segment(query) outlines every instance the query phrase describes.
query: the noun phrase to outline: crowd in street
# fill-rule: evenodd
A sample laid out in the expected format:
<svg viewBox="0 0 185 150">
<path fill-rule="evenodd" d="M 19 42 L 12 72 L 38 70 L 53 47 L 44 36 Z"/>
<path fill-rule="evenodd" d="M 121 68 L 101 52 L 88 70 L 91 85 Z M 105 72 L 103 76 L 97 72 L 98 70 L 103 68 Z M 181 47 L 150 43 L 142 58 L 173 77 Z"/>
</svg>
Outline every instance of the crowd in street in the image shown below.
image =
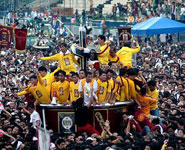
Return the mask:
<svg viewBox="0 0 185 150">
<path fill-rule="evenodd" d="M 153 40 L 145 41 L 139 38 L 130 46 L 133 48 L 125 47 L 119 47 L 115 41 L 110 41 L 102 35 L 88 39 L 87 37 L 87 49 L 79 46 L 78 37 L 71 37 L 70 34 L 66 35 L 62 35 L 60 41 L 57 36 L 51 38 L 52 48 L 44 51 L 39 51 L 29 45 L 24 53 L 17 53 L 14 49 L 14 44 L 8 49 L 2 48 L 0 52 L 0 150 L 34 150 L 38 149 L 38 126 L 44 126 L 39 113 L 39 103 L 49 104 L 48 103 L 68 105 L 74 106 L 74 102 L 78 102 L 75 106 L 77 133 L 65 134 L 58 133 L 48 126 L 47 127 L 51 137 L 50 146 L 50 150 L 73 150 L 77 149 L 84 150 L 179 150 L 185 150 L 185 92 L 184 88 L 185 84 L 185 44 L 181 42 L 175 42 L 169 39 L 158 41 Z M 154 0 L 150 3 L 145 0 L 130 2 L 123 8 L 120 15 L 129 14 L 134 17 L 135 22 L 140 22 L 144 18 L 148 18 L 152 16 L 164 15 L 173 19 L 184 19 L 184 2 L 179 0 L 178 2 L 174 3 L 170 1 L 160 1 Z M 104 128 L 101 133 L 88 123 L 88 119 L 87 112 L 92 105 L 104 105 L 109 102 L 112 106 L 117 102 L 123 102 L 128 101 L 133 102 L 132 111 L 121 112 L 122 117 L 118 131 L 111 133 L 112 129 L 108 119 L 105 121 Z M 95 48 L 97 55 L 97 60 L 89 59 L 85 70 L 81 69 L 79 58 L 73 55 L 77 49 L 92 53 L 90 44 L 97 42 L 100 46 Z M 133 54 L 136 54 L 136 63 L 132 63 Z M 57 25 L 55 34 L 61 34 L 57 29 L 61 26 Z M 67 33 L 66 29 L 63 25 L 62 34 Z M 76 105 L 80 106 L 77 110 Z"/>
<path fill-rule="evenodd" d="M 134 123 L 128 130 L 128 124 L 133 118 L 128 116 L 135 114 L 123 113 L 123 120 L 120 126 L 120 133 L 111 133 L 111 128 L 107 122 L 105 129 L 101 136 L 95 134 L 89 135 L 86 131 L 82 134 L 78 135 L 73 134 L 64 136 L 54 132 L 48 127 L 52 140 L 51 149 L 100 149 L 161 149 L 162 145 L 164 149 L 184 149 L 185 147 L 184 143 L 185 137 L 184 129 L 185 119 L 184 121 L 185 109 L 184 105 L 185 101 L 185 95 L 184 86 L 185 78 L 184 74 L 185 70 L 185 62 L 184 43 L 162 43 L 154 44 L 153 42 L 145 43 L 143 40 L 140 45 L 141 49 L 137 56 L 137 67 L 143 75 L 146 81 L 154 80 L 159 93 L 159 98 L 158 102 L 159 110 L 159 119 L 154 119 L 149 125 L 149 130 L 145 130 L 146 133 L 142 133 L 143 128 L 142 126 L 140 132 Z M 58 66 L 57 62 L 53 62 L 47 63 L 47 61 L 41 61 L 39 57 L 43 56 L 43 51 L 37 52 L 31 46 L 25 53 L 21 54 L 16 53 L 13 48 L 8 49 L 2 49 L 0 58 L 1 62 L 1 78 L 0 82 L 1 102 L 3 104 L 4 108 L 1 113 L 1 130 L 7 133 L 10 137 L 0 134 L 1 136 L 0 140 L 1 149 L 15 149 L 15 147 L 20 147 L 16 149 L 37 149 L 37 143 L 36 130 L 35 125 L 30 124 L 31 115 L 35 109 L 32 105 L 30 106 L 26 100 L 25 96 L 18 97 L 17 93 L 25 89 L 28 85 L 30 77 L 34 75 L 40 66 L 45 66 L 49 72 Z M 59 48 L 56 43 L 56 48 L 52 50 L 49 54 L 44 54 L 50 56 L 59 52 Z M 40 119 L 39 114 L 35 112 L 39 121 Z M 113 67 L 114 72 L 118 69 Z M 93 76 L 97 79 L 99 76 Z M 117 71 L 117 75 L 119 75 L 119 71 Z M 100 73 L 100 79 L 102 74 Z"/>
</svg>

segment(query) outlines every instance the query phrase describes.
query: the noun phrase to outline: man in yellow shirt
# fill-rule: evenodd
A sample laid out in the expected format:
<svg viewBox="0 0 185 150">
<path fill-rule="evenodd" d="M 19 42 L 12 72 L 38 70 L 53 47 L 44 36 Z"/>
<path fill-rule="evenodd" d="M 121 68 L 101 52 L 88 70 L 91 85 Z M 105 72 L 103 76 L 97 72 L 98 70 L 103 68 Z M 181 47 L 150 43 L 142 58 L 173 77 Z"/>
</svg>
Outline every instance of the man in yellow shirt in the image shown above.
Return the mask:
<svg viewBox="0 0 185 150">
<path fill-rule="evenodd" d="M 136 94 L 135 85 L 133 80 L 135 79 L 135 70 L 131 68 L 131 70 L 130 68 L 127 72 L 128 76 L 126 79 L 128 84 L 128 100 L 132 99 L 136 100 Z"/>
<path fill-rule="evenodd" d="M 47 74 L 47 69 L 44 67 L 42 66 L 38 68 L 38 70 L 41 76 L 43 81 L 48 93 L 50 93 L 52 81 L 53 83 L 55 81 L 54 74 L 59 70 L 61 69 L 59 67 L 53 72 L 49 74 Z"/>
<path fill-rule="evenodd" d="M 59 53 L 55 55 L 48 57 L 41 57 L 41 60 L 59 61 L 60 68 L 65 71 L 68 76 L 71 71 L 72 71 L 76 72 L 77 70 L 75 66 L 76 63 L 79 67 L 80 65 L 77 61 L 75 57 L 67 48 L 67 44 L 66 43 L 62 43 L 59 45 L 61 49 L 61 52 L 62 54 Z"/>
<path fill-rule="evenodd" d="M 56 73 L 58 73 L 58 77 L 59 81 L 57 82 L 53 82 L 51 92 L 52 90 L 52 96 L 53 98 L 56 94 L 57 103 L 63 104 L 67 104 L 68 103 L 69 95 L 69 82 L 65 79 L 66 75 L 66 72 L 62 70 L 60 70 Z"/>
<path fill-rule="evenodd" d="M 23 91 L 19 93 L 16 94 L 19 96 L 24 95 L 29 93 L 33 93 L 32 94 L 36 100 L 35 105 L 37 105 L 37 103 L 46 104 L 50 103 L 51 102 L 50 98 L 49 93 L 48 93 L 43 81 L 39 73 L 38 72 L 37 76 L 34 75 L 30 77 L 30 83 L 27 88 Z"/>
<path fill-rule="evenodd" d="M 123 47 L 115 54 L 119 57 L 120 61 L 120 65 L 123 67 L 131 68 L 132 66 L 132 55 L 138 53 L 140 51 L 140 47 L 136 39 L 136 48 Z"/>
<path fill-rule="evenodd" d="M 156 82 L 154 80 L 150 80 L 147 84 L 147 94 L 157 100 L 157 103 L 151 104 L 150 108 L 151 110 L 150 111 L 151 115 L 155 116 L 160 117 L 158 106 L 158 102 L 159 92 L 156 88 Z"/>
<path fill-rule="evenodd" d="M 98 100 L 98 104 L 102 104 L 100 103 L 104 104 L 108 102 L 108 99 L 110 95 L 111 91 L 111 86 L 107 80 L 107 76 L 105 72 L 101 71 L 100 70 L 100 75 L 98 81 L 97 80 L 98 86 L 97 94 Z"/>
<path fill-rule="evenodd" d="M 106 43 L 105 45 L 106 37 L 103 35 L 99 35 L 98 38 L 99 48 L 96 53 L 97 53 L 99 64 L 100 62 L 100 67 L 102 64 L 107 65 L 108 65 L 108 61 L 110 61 L 108 59 L 110 48 Z"/>
<path fill-rule="evenodd" d="M 76 99 L 80 98 L 80 92 L 78 91 L 79 83 L 79 77 L 78 73 L 73 73 L 72 76 L 72 80 L 74 80 L 70 82 L 70 103 L 73 103 L 71 102 L 78 100 Z"/>
<path fill-rule="evenodd" d="M 126 79 L 125 79 L 127 75 L 127 70 L 125 68 L 121 68 L 120 71 L 120 73 L 118 77 L 117 76 L 117 80 L 118 80 L 120 84 L 119 99 L 120 101 L 124 101 L 129 100 L 128 93 L 129 92 L 128 89 L 128 83 Z"/>
<path fill-rule="evenodd" d="M 120 89 L 118 82 L 116 81 L 117 75 L 115 72 L 110 69 L 108 69 L 106 73 L 107 73 L 107 80 L 111 88 L 111 94 L 108 101 L 112 104 L 115 104 L 116 100 L 119 100 L 119 92 L 118 94 L 119 90 L 119 87 Z"/>
<path fill-rule="evenodd" d="M 144 113 L 146 117 L 150 117 L 150 106 L 153 104 L 157 103 L 157 100 L 153 98 L 146 95 L 147 90 L 145 89 L 147 88 L 143 87 L 141 88 L 139 93 L 137 93 L 137 99 L 140 104 L 142 112 Z"/>
<path fill-rule="evenodd" d="M 113 62 L 117 64 L 117 66 L 118 66 L 120 62 L 120 58 L 116 55 L 116 50 L 115 45 L 110 45 L 109 59 L 109 62 Z"/>
</svg>

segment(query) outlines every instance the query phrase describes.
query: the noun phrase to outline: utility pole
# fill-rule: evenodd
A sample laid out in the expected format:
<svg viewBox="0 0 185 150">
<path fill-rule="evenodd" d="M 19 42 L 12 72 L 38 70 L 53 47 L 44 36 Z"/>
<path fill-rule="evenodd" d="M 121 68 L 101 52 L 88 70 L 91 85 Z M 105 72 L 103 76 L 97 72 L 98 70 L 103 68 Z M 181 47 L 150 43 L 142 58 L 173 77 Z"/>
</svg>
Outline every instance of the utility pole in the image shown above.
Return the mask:
<svg viewBox="0 0 185 150">
<path fill-rule="evenodd" d="M 86 12 L 86 0 L 84 0 L 84 8 Z"/>
</svg>

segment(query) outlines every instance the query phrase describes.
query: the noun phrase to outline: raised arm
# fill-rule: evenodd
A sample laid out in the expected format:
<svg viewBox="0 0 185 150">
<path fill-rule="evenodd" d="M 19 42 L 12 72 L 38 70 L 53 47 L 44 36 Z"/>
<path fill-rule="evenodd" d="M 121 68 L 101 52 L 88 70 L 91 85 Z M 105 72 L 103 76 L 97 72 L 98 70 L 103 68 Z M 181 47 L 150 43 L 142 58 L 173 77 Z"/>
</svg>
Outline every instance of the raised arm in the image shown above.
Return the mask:
<svg viewBox="0 0 185 150">
<path fill-rule="evenodd" d="M 37 72 L 38 82 L 42 85 L 44 85 L 44 83 L 40 74 L 38 73 Z"/>
<path fill-rule="evenodd" d="M 39 59 L 44 60 L 56 61 L 59 60 L 60 56 L 59 58 L 60 54 L 57 54 L 49 57 L 42 57 Z"/>
<path fill-rule="evenodd" d="M 94 101 L 93 96 L 93 87 L 91 87 L 90 90 L 90 101 L 88 105 L 87 106 L 89 109 L 93 103 L 93 99 Z"/>
<path fill-rule="evenodd" d="M 28 87 L 24 89 L 25 90 L 18 93 L 17 92 L 17 96 L 20 96 L 25 95 L 31 92 L 29 92 L 29 88 L 32 86 L 30 85 L 28 85 Z"/>
<path fill-rule="evenodd" d="M 136 38 L 136 48 L 134 49 L 132 49 L 132 54 L 135 54 L 139 52 L 140 51 L 140 47 L 138 42 Z"/>
</svg>

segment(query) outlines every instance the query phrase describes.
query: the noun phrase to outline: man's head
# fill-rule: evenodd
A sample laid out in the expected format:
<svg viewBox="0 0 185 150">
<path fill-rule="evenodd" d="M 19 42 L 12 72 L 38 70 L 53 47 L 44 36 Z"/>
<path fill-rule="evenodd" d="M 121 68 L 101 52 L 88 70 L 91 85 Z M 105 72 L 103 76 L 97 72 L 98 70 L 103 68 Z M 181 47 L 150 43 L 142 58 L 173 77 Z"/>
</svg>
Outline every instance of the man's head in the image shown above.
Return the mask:
<svg viewBox="0 0 185 150">
<path fill-rule="evenodd" d="M 93 76 L 92 72 L 88 71 L 86 74 L 86 82 L 88 83 L 92 81 Z"/>
<path fill-rule="evenodd" d="M 122 112 L 122 117 L 123 121 L 127 121 L 128 119 L 128 112 L 124 112 L 123 114 Z"/>
<path fill-rule="evenodd" d="M 101 75 L 99 77 L 101 81 L 105 82 L 107 78 L 106 73 L 102 71 L 101 70 L 99 75 Z"/>
<path fill-rule="evenodd" d="M 59 45 L 62 52 L 65 54 L 67 50 L 67 44 L 65 43 L 60 43 Z"/>
<path fill-rule="evenodd" d="M 101 67 L 102 71 L 106 72 L 107 68 L 107 65 L 106 64 L 102 64 Z"/>
<path fill-rule="evenodd" d="M 111 70 L 114 70 L 112 71 L 117 72 L 117 67 L 118 69 L 117 64 L 116 62 L 109 62 L 109 64 L 108 64 Z"/>
<path fill-rule="evenodd" d="M 145 87 L 142 87 L 140 90 L 141 95 L 144 96 L 145 96 L 147 91 Z"/>
<path fill-rule="evenodd" d="M 68 76 L 69 81 L 73 81 L 72 75 L 76 72 L 72 71 L 69 73 L 69 78 Z"/>
<path fill-rule="evenodd" d="M 184 85 L 183 84 L 179 84 L 177 87 L 178 92 L 181 93 L 184 89 Z"/>
<path fill-rule="evenodd" d="M 110 48 L 110 53 L 109 51 L 110 56 L 115 57 L 117 49 L 116 50 L 116 45 L 112 42 L 109 44 Z"/>
<path fill-rule="evenodd" d="M 12 133 L 16 135 L 17 134 L 19 133 L 19 127 L 17 126 L 16 125 L 13 129 Z"/>
<path fill-rule="evenodd" d="M 77 101 L 72 102 L 72 104 L 75 109 L 78 108 L 82 107 L 84 102 L 83 97 L 82 99 L 81 97 L 76 100 Z"/>
<path fill-rule="evenodd" d="M 72 75 L 72 79 L 75 84 L 78 82 L 79 78 L 79 77 L 78 73 L 73 73 Z"/>
<path fill-rule="evenodd" d="M 59 78 L 58 72 L 55 72 L 54 75 L 55 80 L 57 83 L 59 79 L 58 76 Z"/>
<path fill-rule="evenodd" d="M 64 81 L 66 76 L 66 72 L 62 70 L 59 70 L 58 73 L 58 77 L 59 81 L 63 81 L 62 82 Z"/>
<path fill-rule="evenodd" d="M 132 80 L 134 80 L 137 74 L 135 69 L 132 68 L 127 71 L 128 77 Z"/>
<path fill-rule="evenodd" d="M 127 71 L 127 69 L 125 68 L 121 68 L 120 71 L 119 75 L 123 77 L 124 76 L 126 75 Z"/>
<path fill-rule="evenodd" d="M 154 91 L 156 86 L 156 82 L 154 80 L 150 80 L 147 84 L 148 84 L 148 88 L 149 87 L 151 91 Z"/>
<path fill-rule="evenodd" d="M 107 77 L 109 79 L 111 79 L 113 74 L 113 70 L 109 69 L 106 71 Z"/>
<path fill-rule="evenodd" d="M 46 76 L 47 72 L 47 69 L 43 66 L 41 66 L 41 68 L 40 66 L 38 70 L 42 77 Z"/>
<path fill-rule="evenodd" d="M 103 35 L 99 35 L 98 38 L 98 42 L 100 45 L 104 45 L 105 41 L 106 41 L 106 37 Z"/>
<path fill-rule="evenodd" d="M 34 75 L 30 77 L 30 80 L 31 84 L 36 85 L 37 85 L 38 79 L 37 81 L 37 77 L 38 76 Z"/>
<path fill-rule="evenodd" d="M 33 103 L 31 103 L 27 106 L 27 110 L 28 110 L 31 115 L 35 109 L 35 107 Z"/>
<path fill-rule="evenodd" d="M 84 79 L 85 77 L 85 70 L 81 69 L 79 72 L 79 79 Z"/>
<path fill-rule="evenodd" d="M 66 147 L 65 140 L 63 139 L 58 139 L 56 143 L 58 149 L 64 149 Z"/>
</svg>

